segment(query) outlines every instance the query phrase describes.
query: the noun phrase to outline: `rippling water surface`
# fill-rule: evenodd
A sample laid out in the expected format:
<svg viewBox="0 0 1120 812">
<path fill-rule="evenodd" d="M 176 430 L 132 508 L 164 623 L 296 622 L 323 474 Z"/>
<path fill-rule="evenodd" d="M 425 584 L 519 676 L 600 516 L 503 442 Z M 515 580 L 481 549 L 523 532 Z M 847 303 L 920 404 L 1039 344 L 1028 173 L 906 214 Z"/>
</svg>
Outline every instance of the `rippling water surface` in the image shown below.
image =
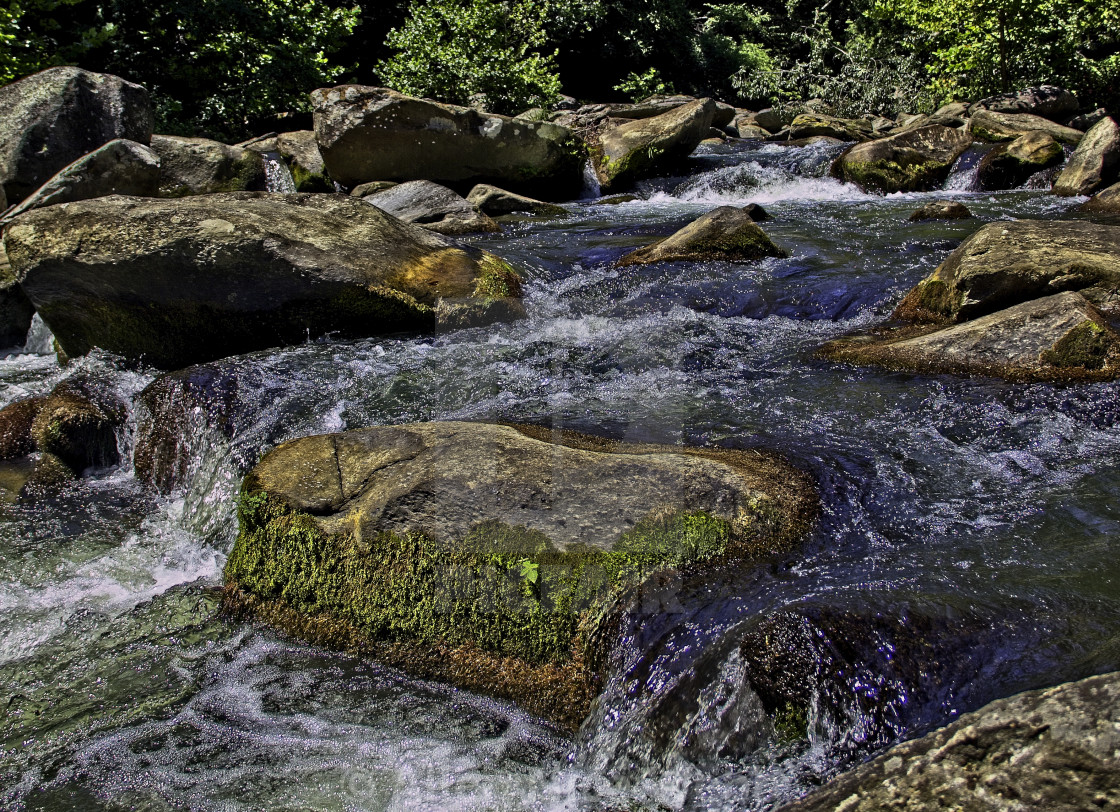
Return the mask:
<svg viewBox="0 0 1120 812">
<path fill-rule="evenodd" d="M 1120 468 L 1120 401 L 1115 383 L 1053 387 L 886 372 L 817 361 L 812 352 L 824 341 L 884 319 L 904 293 L 982 223 L 998 219 L 1071 217 L 1074 203 L 1031 191 L 976 194 L 963 167 L 941 193 L 966 202 L 979 220 L 912 224 L 905 217 L 931 195 L 870 196 L 825 176 L 835 147 L 702 149 L 689 176 L 644 183 L 637 201 L 622 204 L 572 203 L 565 218 L 508 220 L 504 234 L 476 240 L 526 270 L 529 318 L 523 322 L 411 340 L 325 341 L 218 362 L 214 373 L 239 383 L 231 436 L 211 429 L 197 416 L 190 481 L 168 498 L 147 494 L 126 467 L 92 472 L 54 505 L 0 507 L 0 806 L 56 810 L 770 809 L 884 747 L 1009 693 L 1120 667 Z M 216 591 L 236 530 L 232 504 L 243 472 L 276 442 L 317 432 L 429 419 L 540 421 L 630 440 L 775 449 L 812 475 L 824 507 L 814 534 L 799 551 L 760 569 L 652 584 L 629 613 L 604 692 L 580 734 L 567 740 L 515 708 L 215 617 Z M 792 256 L 753 264 L 701 263 L 615 269 L 612 261 L 719 205 L 763 204 L 773 217 L 763 228 Z M 130 399 L 154 378 L 96 354 L 61 371 L 37 327 L 24 350 L 0 361 L 0 404 L 46 391 L 69 374 L 95 373 Z M 800 736 L 781 736 L 757 674 L 767 666 L 797 679 L 811 699 Z M 771 637 L 804 657 L 767 661 Z"/>
</svg>

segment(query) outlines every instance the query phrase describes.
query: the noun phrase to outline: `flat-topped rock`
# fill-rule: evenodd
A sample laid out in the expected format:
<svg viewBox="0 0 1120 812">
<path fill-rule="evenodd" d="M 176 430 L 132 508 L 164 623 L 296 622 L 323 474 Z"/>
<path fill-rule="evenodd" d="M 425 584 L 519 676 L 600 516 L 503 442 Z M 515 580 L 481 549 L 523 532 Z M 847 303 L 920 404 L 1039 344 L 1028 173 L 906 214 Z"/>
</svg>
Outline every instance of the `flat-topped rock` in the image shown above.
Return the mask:
<svg viewBox="0 0 1120 812">
<path fill-rule="evenodd" d="M 1120 807 L 1120 674 L 1112 673 L 997 700 L 919 739 L 898 745 L 876 758 L 835 779 L 803 799 L 783 807 L 780 812 L 880 812 L 887 809 L 902 812 L 937 812 L 954 809 L 982 812 L 1017 812 L 1021 810 L 1094 810 Z"/>
<path fill-rule="evenodd" d="M 743 208 L 724 206 L 704 215 L 668 237 L 624 256 L 617 262 L 618 266 L 677 261 L 748 261 L 771 257 L 785 257 L 789 254 L 774 244 L 767 234 L 755 223 L 750 206 Z"/>
<path fill-rule="evenodd" d="M 1013 140 L 1024 134 L 1034 131 L 1044 132 L 1060 142 L 1072 144 L 1077 144 L 1085 134 L 1081 131 L 1061 125 L 1040 116 L 1023 113 L 1003 113 L 986 110 L 977 110 L 969 120 L 969 129 L 972 135 L 981 140 L 995 142 Z"/>
<path fill-rule="evenodd" d="M 541 429 L 449 422 L 377 427 L 295 440 L 270 451 L 244 480 L 240 505 L 240 533 L 225 572 L 230 599 L 302 634 L 318 628 L 340 639 L 357 640 L 404 668 L 515 700 L 567 727 L 580 724 L 594 690 L 592 641 L 611 647 L 606 619 L 614 599 L 652 573 L 711 566 L 720 561 L 747 561 L 789 545 L 803 533 L 813 502 L 801 476 L 773 457 L 720 450 L 628 445 Z M 472 668 L 434 669 L 430 653 L 441 651 L 447 663 L 470 661 Z"/>
<path fill-rule="evenodd" d="M 67 355 L 74 358 L 96 347 L 164 369 L 269 347 L 301 342 L 324 333 L 365 336 L 434 329 L 437 324 L 481 323 L 522 314 L 519 277 L 508 264 L 486 251 L 457 245 L 346 195 L 233 193 L 189 197 L 173 200 L 114 196 L 32 210 L 14 219 L 5 231 L 5 245 L 16 278 Z"/>
</svg>

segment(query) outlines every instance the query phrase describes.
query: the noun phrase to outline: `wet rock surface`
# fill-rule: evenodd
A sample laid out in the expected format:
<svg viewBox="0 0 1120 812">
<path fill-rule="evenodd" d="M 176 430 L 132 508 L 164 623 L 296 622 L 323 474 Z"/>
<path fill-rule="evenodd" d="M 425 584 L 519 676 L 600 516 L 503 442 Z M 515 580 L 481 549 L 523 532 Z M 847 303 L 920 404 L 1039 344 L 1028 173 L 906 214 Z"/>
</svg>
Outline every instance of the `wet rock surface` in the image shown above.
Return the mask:
<svg viewBox="0 0 1120 812">
<path fill-rule="evenodd" d="M 932 201 L 915 210 L 907 220 L 913 221 L 969 219 L 973 216 L 969 209 L 962 203 L 955 201 Z"/>
<path fill-rule="evenodd" d="M 780 257 L 788 255 L 773 242 L 755 222 L 750 209 L 725 206 L 708 213 L 668 237 L 651 245 L 626 254 L 617 263 L 619 267 L 663 262 L 717 260 L 732 261 L 748 261 L 771 257 Z"/>
<path fill-rule="evenodd" d="M 955 161 L 970 145 L 971 137 L 962 131 L 939 125 L 932 125 L 911 130 L 892 136 L 856 145 L 837 158 L 832 167 L 832 176 L 857 184 L 865 190 L 885 193 L 903 191 L 918 191 L 934 188 L 947 177 Z"/>
</svg>

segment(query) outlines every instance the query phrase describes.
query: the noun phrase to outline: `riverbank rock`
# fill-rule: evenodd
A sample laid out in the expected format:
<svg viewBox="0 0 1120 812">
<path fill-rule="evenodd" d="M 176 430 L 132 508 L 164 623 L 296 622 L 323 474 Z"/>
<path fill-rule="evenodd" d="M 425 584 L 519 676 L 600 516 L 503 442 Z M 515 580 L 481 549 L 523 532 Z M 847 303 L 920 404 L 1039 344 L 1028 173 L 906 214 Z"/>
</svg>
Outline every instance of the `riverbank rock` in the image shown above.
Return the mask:
<svg viewBox="0 0 1120 812">
<path fill-rule="evenodd" d="M 978 167 L 978 182 L 982 190 L 989 191 L 1018 188 L 1032 175 L 1042 170 L 1062 163 L 1065 157 L 1063 147 L 1049 134 L 1039 131 L 1031 131 L 1008 143 L 998 145 L 985 154 Z"/>
<path fill-rule="evenodd" d="M 491 185 L 479 184 L 471 190 L 466 199 L 486 215 L 497 216 L 515 213 L 526 213 L 549 216 L 565 215 L 567 212 L 563 207 L 510 192 Z"/>
<path fill-rule="evenodd" d="M 740 566 L 799 540 L 814 502 L 802 476 L 770 456 L 718 450 L 626 445 L 543 429 L 451 422 L 371 428 L 295 440 L 272 450 L 245 478 L 239 505 L 240 532 L 226 568 L 228 604 L 250 610 L 304 637 L 357 647 L 406 670 L 512 700 L 570 730 L 583 721 L 597 685 L 592 644 L 613 647 L 609 618 L 614 600 L 657 571 L 700 568 L 734 560 Z"/>
<path fill-rule="evenodd" d="M 660 262 L 717 260 L 722 261 L 748 261 L 771 257 L 786 257 L 788 253 L 776 246 L 752 218 L 748 209 L 724 206 L 708 213 L 666 238 L 625 255 L 615 264 L 619 267 Z"/>
<path fill-rule="evenodd" d="M 948 175 L 955 161 L 971 145 L 971 137 L 966 133 L 939 124 L 906 131 L 897 135 L 855 145 L 839 156 L 833 164 L 831 171 L 835 178 L 858 184 L 863 190 L 885 193 L 904 191 L 924 191 L 940 185 Z"/>
<path fill-rule="evenodd" d="M 708 134 L 716 109 L 715 102 L 706 98 L 694 101 L 654 117 L 630 122 L 602 132 L 591 146 L 591 154 L 600 185 L 604 193 L 627 187 L 637 180 L 671 170 L 687 158 Z"/>
<path fill-rule="evenodd" d="M 1053 189 L 1054 193 L 1060 196 L 1088 195 L 1115 181 L 1120 170 L 1120 128 L 1111 117 L 1105 117 L 1088 130 L 1056 180 Z"/>
<path fill-rule="evenodd" d="M 160 157 L 161 169 L 159 192 L 160 197 L 180 197 L 224 192 L 265 191 L 267 181 L 262 156 L 253 150 L 231 146 L 208 139 L 176 136 L 154 135 L 151 140 L 151 148 Z"/>
<path fill-rule="evenodd" d="M 974 137 L 982 141 L 996 142 L 1013 140 L 1027 133 L 1037 131 L 1046 133 L 1061 143 L 1077 144 L 1084 135 L 1081 131 L 1061 125 L 1036 115 L 992 112 L 988 110 L 979 110 L 969 120 L 969 130 Z"/>
<path fill-rule="evenodd" d="M 39 209 L 20 215 L 6 228 L 6 249 L 17 279 L 66 354 L 74 358 L 97 346 L 132 360 L 167 369 L 267 347 L 297 343 L 325 333 L 360 336 L 431 330 L 444 318 L 464 310 L 479 322 L 521 314 L 519 277 L 507 263 L 487 252 L 454 244 L 346 195 L 234 193 L 166 200 L 115 196 Z"/>
<path fill-rule="evenodd" d="M 0 180 L 8 205 L 16 205 L 74 161 L 115 139 L 125 139 L 147 145 L 152 137 L 153 117 L 147 90 L 113 75 L 93 73 L 73 67 L 55 67 L 0 87 Z"/>
<path fill-rule="evenodd" d="M 139 143 L 117 138 L 66 167 L 23 201 L 0 216 L 0 225 L 24 211 L 56 204 L 117 194 L 141 196 L 155 196 L 158 192 L 160 177 L 160 158 L 149 148 Z"/>
<path fill-rule="evenodd" d="M 383 88 L 349 85 L 312 91 L 316 139 L 330 177 L 347 187 L 375 180 L 429 180 L 467 188 L 479 182 L 492 183 L 518 192 L 549 200 L 575 198 L 582 188 L 582 174 L 586 156 L 583 144 L 568 128 L 549 122 L 531 122 L 411 97 Z"/>
<path fill-rule="evenodd" d="M 888 330 L 842 339 L 823 346 L 821 355 L 834 360 L 930 373 L 976 374 L 1014 380 L 1113 380 L 1120 372 L 1120 337 L 1080 293 L 1067 292 L 1028 301 L 964 323 L 938 328 Z"/>
<path fill-rule="evenodd" d="M 908 220 L 914 222 L 935 219 L 944 220 L 968 219 L 974 217 L 965 205 L 956 201 L 939 200 L 926 203 L 909 216 Z"/>
<path fill-rule="evenodd" d="M 895 746 L 877 758 L 832 781 L 804 799 L 783 807 L 781 812 L 822 812 L 841 809 L 847 812 L 877 812 L 888 809 L 904 812 L 937 812 L 948 809 L 987 810 L 1053 809 L 1084 810 L 1120 807 L 1120 674 L 1113 673 L 998 700 L 924 737 Z"/>
<path fill-rule="evenodd" d="M 1110 214 L 1120 214 L 1120 182 L 1100 191 L 1080 207 L 1080 211 Z"/>
<path fill-rule="evenodd" d="M 895 317 L 903 321 L 945 323 L 969 320 L 1021 302 L 1067 290 L 1083 291 L 1091 300 L 1105 302 L 1120 289 L 1120 227 L 1076 221 L 1015 221 L 989 223 L 965 240 L 929 277 L 918 284 L 903 300 L 895 312 Z"/>
<path fill-rule="evenodd" d="M 406 222 L 413 223 L 433 232 L 446 235 L 459 235 L 473 233 L 500 233 L 500 226 L 471 203 L 448 188 L 429 181 L 408 181 L 363 197 L 364 201 Z"/>
<path fill-rule="evenodd" d="M 1075 95 L 1069 91 L 1053 85 L 1043 85 L 996 95 L 979 100 L 967 107 L 969 116 L 981 111 L 989 111 L 999 113 L 1030 114 L 1057 121 L 1065 120 L 1077 112 L 1079 103 Z"/>
<path fill-rule="evenodd" d="M 792 140 L 820 136 L 830 137 L 842 141 L 863 141 L 872 137 L 872 127 L 870 122 L 865 120 L 845 119 L 814 113 L 802 113 L 795 117 L 788 127 L 788 138 Z"/>
</svg>

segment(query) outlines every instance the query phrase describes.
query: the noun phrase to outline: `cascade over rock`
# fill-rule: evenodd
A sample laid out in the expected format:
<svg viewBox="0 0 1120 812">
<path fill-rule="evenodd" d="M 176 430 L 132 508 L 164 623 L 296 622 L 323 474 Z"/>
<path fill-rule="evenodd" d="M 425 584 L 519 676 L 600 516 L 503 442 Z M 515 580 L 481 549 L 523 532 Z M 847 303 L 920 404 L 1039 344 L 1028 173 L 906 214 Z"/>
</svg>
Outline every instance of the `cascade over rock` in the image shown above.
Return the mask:
<svg viewBox="0 0 1120 812">
<path fill-rule="evenodd" d="M 568 128 L 553 123 L 527 121 L 407 96 L 388 89 L 356 85 L 314 90 L 311 95 L 317 142 L 330 177 L 347 187 L 375 180 L 429 180 L 447 184 L 468 186 L 484 181 L 544 199 L 568 199 L 579 195 L 585 158 L 584 146 Z"/>
<path fill-rule="evenodd" d="M 168 200 L 115 196 L 39 209 L 19 215 L 6 229 L 6 246 L 15 276 L 67 355 L 74 358 L 97 347 L 165 369 L 301 340 L 331 332 L 355 337 L 434 329 L 437 323 L 474 323 L 521 314 L 519 276 L 504 261 L 480 249 L 459 246 L 349 196 L 232 193 Z"/>
<path fill-rule="evenodd" d="M 31 194 L 66 166 L 112 140 L 126 139 L 147 145 L 152 137 L 153 116 L 147 89 L 111 75 L 95 73 L 72 67 L 55 67 L 0 87 L 0 182 L 8 205 L 15 205 Z"/>
<path fill-rule="evenodd" d="M 625 445 L 543 429 L 449 422 L 377 427 L 298 439 L 272 450 L 244 479 L 240 504 L 240 533 L 225 571 L 230 604 L 250 609 L 300 635 L 358 642 L 376 655 L 408 670 L 514 700 L 570 729 L 579 725 L 595 692 L 597 662 L 614 644 L 609 619 L 614 599 L 653 573 L 732 560 L 746 566 L 766 551 L 786 548 L 803 534 L 813 499 L 799 474 L 771 457 L 712 449 Z"/>
<path fill-rule="evenodd" d="M 964 132 L 940 125 L 931 125 L 910 130 L 888 137 L 855 145 L 838 157 L 830 170 L 834 177 L 855 183 L 865 190 L 886 193 L 902 191 L 919 191 L 931 189 L 944 181 L 956 160 L 970 145 L 971 137 Z"/>
</svg>

